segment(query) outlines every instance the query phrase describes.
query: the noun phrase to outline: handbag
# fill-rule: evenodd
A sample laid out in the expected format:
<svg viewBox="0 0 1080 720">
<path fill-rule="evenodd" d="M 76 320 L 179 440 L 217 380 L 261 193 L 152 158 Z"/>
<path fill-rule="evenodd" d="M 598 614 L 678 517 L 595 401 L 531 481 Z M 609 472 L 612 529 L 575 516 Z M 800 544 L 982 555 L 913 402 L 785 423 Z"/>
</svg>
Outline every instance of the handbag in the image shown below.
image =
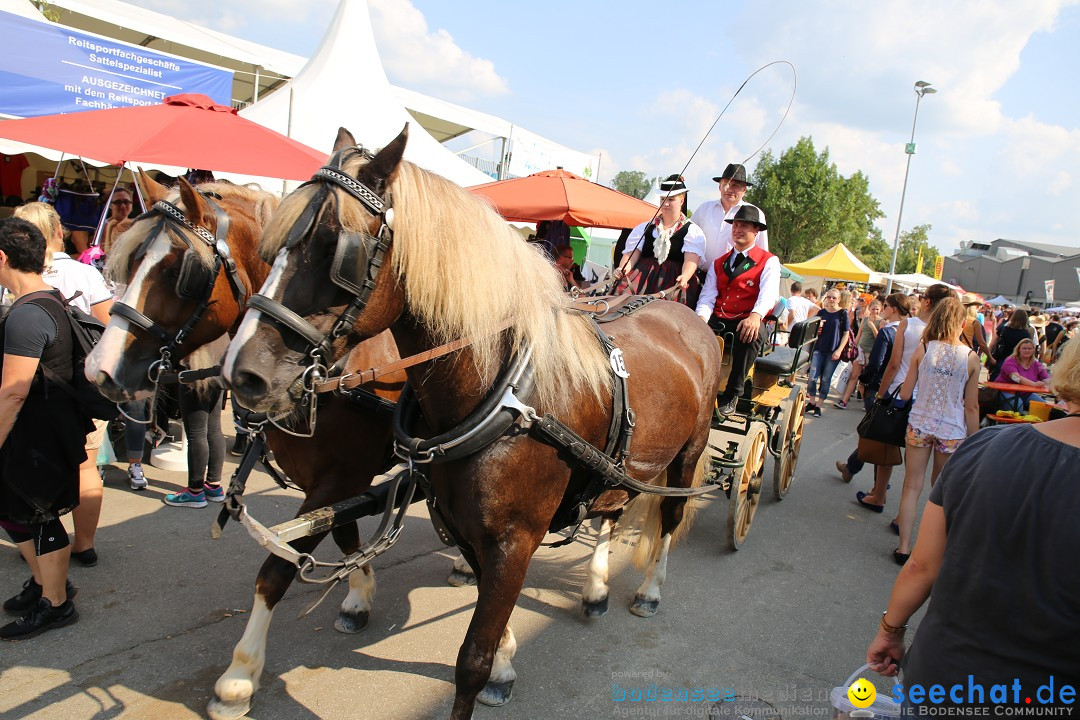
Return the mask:
<svg viewBox="0 0 1080 720">
<path fill-rule="evenodd" d="M 855 342 L 855 332 L 849 327 L 848 334 L 848 341 L 844 347 L 840 355 L 840 360 L 848 362 L 854 362 L 858 356 L 858 348 Z"/>
<path fill-rule="evenodd" d="M 860 461 L 881 467 L 901 465 L 903 463 L 902 450 L 897 446 L 859 437 L 857 451 L 857 457 Z"/>
<path fill-rule="evenodd" d="M 893 402 L 898 395 L 899 391 L 899 386 L 894 392 L 889 394 L 886 398 L 877 400 L 870 408 L 858 426 L 857 430 L 859 437 L 900 447 L 904 446 L 910 408 L 910 403 L 902 407 L 895 407 Z"/>
</svg>

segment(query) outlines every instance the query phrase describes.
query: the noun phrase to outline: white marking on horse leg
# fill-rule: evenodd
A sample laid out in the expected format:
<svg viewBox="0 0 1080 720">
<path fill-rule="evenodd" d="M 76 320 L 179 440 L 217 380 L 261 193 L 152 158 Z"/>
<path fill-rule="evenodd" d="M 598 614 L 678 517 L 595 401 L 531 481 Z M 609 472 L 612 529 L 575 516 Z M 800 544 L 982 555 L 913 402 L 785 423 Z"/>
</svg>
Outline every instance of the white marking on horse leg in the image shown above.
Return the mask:
<svg viewBox="0 0 1080 720">
<path fill-rule="evenodd" d="M 455 587 L 462 587 L 468 585 L 475 585 L 476 581 L 475 574 L 472 568 L 460 553 L 455 557 L 451 573 L 448 578 L 448 584 Z"/>
<path fill-rule="evenodd" d="M 341 606 L 339 617 L 335 622 L 335 628 L 341 632 L 350 633 L 357 633 L 366 627 L 369 613 L 372 607 L 376 586 L 375 577 L 370 565 L 364 565 L 359 569 L 352 572 L 349 576 L 349 592 Z"/>
<path fill-rule="evenodd" d="M 494 657 L 491 671 L 488 682 L 498 684 L 516 680 L 516 672 L 512 666 L 511 662 L 517 650 L 517 642 L 511 627 L 508 623 L 501 638 Z"/>
<path fill-rule="evenodd" d="M 605 518 L 602 522 L 592 557 L 589 565 L 587 578 L 583 589 L 582 598 L 583 602 L 587 604 L 600 602 L 608 597 L 609 559 L 609 551 L 610 537 L 613 524 L 610 519 Z"/>
<path fill-rule="evenodd" d="M 645 579 L 635 595 L 639 599 L 649 601 L 658 601 L 660 597 L 660 589 L 666 578 L 667 561 L 672 537 L 670 533 L 662 537 L 661 542 L 647 570 Z"/>
<path fill-rule="evenodd" d="M 242 637 L 233 650 L 232 663 L 215 684 L 215 694 L 218 702 L 225 706 L 246 705 L 259 686 L 259 679 L 265 663 L 266 638 L 273 612 L 260 594 L 256 593 L 251 614 Z M 210 709 L 214 711 L 214 701 Z"/>
</svg>

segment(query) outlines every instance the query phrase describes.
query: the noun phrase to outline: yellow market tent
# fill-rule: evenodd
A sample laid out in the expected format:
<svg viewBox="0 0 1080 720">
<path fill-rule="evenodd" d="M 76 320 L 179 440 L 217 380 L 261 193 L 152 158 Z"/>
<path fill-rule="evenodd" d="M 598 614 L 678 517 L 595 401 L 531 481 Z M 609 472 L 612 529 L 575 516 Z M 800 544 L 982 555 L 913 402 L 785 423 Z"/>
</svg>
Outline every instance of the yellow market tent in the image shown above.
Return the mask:
<svg viewBox="0 0 1080 720">
<path fill-rule="evenodd" d="M 880 276 L 862 262 L 842 243 L 838 244 L 821 254 L 804 262 L 786 264 L 785 267 L 794 272 L 804 276 L 836 280 L 844 280 L 858 282 L 875 283 L 880 282 Z"/>
</svg>

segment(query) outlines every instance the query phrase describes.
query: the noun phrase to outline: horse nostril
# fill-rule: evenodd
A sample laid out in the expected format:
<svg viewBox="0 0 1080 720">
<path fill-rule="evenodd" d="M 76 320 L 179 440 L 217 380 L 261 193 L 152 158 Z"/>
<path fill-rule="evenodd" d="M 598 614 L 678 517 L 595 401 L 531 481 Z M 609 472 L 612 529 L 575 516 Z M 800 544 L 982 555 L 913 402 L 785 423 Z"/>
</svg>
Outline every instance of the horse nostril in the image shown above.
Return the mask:
<svg viewBox="0 0 1080 720">
<path fill-rule="evenodd" d="M 268 384 L 265 379 L 256 373 L 245 370 L 238 370 L 234 372 L 231 384 L 232 389 L 239 399 L 248 407 L 254 407 L 254 403 L 265 397 L 268 391 Z"/>
</svg>

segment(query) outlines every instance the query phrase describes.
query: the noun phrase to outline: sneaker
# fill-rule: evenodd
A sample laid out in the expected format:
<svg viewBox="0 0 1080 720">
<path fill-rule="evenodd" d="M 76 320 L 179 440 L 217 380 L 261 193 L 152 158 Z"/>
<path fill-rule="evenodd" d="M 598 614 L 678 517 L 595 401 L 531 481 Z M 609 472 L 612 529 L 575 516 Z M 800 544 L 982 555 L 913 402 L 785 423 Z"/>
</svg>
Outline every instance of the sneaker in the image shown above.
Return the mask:
<svg viewBox="0 0 1080 720">
<path fill-rule="evenodd" d="M 3 605 L 4 611 L 16 615 L 22 615 L 30 611 L 42 597 L 42 586 L 36 583 L 32 577 L 24 583 L 21 592 L 5 601 Z M 78 588 L 68 579 L 65 587 L 68 601 L 73 600 L 78 592 Z"/>
<path fill-rule="evenodd" d="M 164 499 L 165 504 L 176 507 L 182 507 L 201 508 L 206 507 L 207 503 L 205 497 L 204 492 L 193 493 L 186 489 L 181 492 L 166 495 Z"/>
<path fill-rule="evenodd" d="M 211 502 L 220 503 L 225 501 L 226 497 L 224 489 L 219 485 L 214 485 L 206 484 L 204 487 L 204 494 L 206 499 Z"/>
<path fill-rule="evenodd" d="M 848 483 L 852 482 L 853 476 L 845 463 L 840 461 L 836 461 L 835 465 L 838 471 L 840 472 L 843 482 Z"/>
<path fill-rule="evenodd" d="M 142 468 L 141 463 L 133 463 L 129 465 L 128 472 L 129 485 L 132 490 L 138 491 L 145 490 L 148 484 Z"/>
<path fill-rule="evenodd" d="M 229 453 L 234 456 L 243 456 L 247 449 L 250 443 L 250 439 L 248 433 L 238 433 L 235 438 L 234 443 Z"/>
<path fill-rule="evenodd" d="M 79 615 L 70 599 L 59 606 L 53 607 L 48 599 L 41 597 L 25 616 L 0 628 L 0 639 L 7 640 L 17 640 L 28 639 L 49 630 L 67 626 L 78 621 Z"/>
<path fill-rule="evenodd" d="M 717 408 L 717 412 L 721 417 L 725 418 L 735 413 L 737 406 L 738 398 L 737 396 L 719 403 L 719 407 Z"/>
<path fill-rule="evenodd" d="M 841 409 L 846 409 L 848 404 L 844 401 L 842 400 L 838 400 L 833 403 L 834 407 Z"/>
<path fill-rule="evenodd" d="M 815 405 L 812 412 L 814 417 L 818 418 L 822 417 L 822 412 L 820 406 Z"/>
</svg>

